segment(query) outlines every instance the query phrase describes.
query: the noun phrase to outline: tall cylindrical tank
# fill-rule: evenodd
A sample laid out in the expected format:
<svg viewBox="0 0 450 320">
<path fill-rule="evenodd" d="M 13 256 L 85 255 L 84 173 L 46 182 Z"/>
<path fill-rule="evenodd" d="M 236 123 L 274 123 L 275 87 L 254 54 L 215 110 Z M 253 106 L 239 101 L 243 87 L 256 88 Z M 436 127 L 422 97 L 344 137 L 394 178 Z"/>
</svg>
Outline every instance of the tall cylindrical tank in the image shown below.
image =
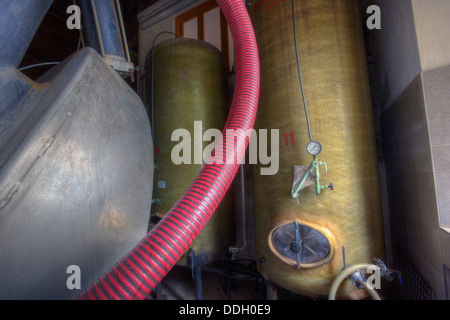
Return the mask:
<svg viewBox="0 0 450 320">
<path fill-rule="evenodd" d="M 152 214 L 161 218 L 171 209 L 194 180 L 207 159 L 206 153 L 211 152 L 212 143 L 217 142 L 210 134 L 213 129 L 217 135 L 223 128 L 228 114 L 226 71 L 225 63 L 222 53 L 210 44 L 196 39 L 178 38 L 158 43 L 149 53 L 146 60 L 146 97 L 150 118 L 153 114 L 155 157 L 155 187 Z M 234 222 L 229 191 L 217 210 L 191 246 L 196 255 L 207 255 L 207 261 L 225 257 L 234 235 Z M 186 263 L 186 255 L 177 263 L 182 264 Z"/>
<path fill-rule="evenodd" d="M 384 258 L 384 245 L 374 129 L 361 19 L 357 0 L 295 0 L 295 21 L 300 65 L 312 139 L 309 134 L 302 96 L 296 53 L 292 1 L 251 0 L 248 7 L 254 26 L 261 59 L 261 90 L 256 129 L 279 129 L 279 172 L 274 175 L 261 175 L 258 165 L 254 177 L 256 251 L 259 270 L 268 281 L 301 295 L 320 298 L 327 296 L 332 282 L 344 267 L 344 257 L 347 265 L 372 262 L 374 257 Z M 311 164 L 311 185 L 303 189 L 298 198 L 292 195 L 295 167 L 300 166 L 303 171 L 295 178 L 299 181 Z M 338 298 L 357 297 L 357 289 L 349 283 L 339 290 Z M 311 140 L 320 142 L 323 151 L 313 158 L 314 150 L 307 152 L 306 147 Z M 316 165 L 319 175 L 314 174 Z"/>
</svg>

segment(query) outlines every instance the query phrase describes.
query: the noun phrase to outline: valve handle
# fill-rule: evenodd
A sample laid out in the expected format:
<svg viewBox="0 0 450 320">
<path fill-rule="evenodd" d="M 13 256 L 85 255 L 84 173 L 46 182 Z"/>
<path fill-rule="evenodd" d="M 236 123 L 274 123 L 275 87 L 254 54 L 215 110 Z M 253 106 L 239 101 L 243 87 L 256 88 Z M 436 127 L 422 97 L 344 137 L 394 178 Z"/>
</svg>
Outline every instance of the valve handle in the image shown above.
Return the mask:
<svg viewBox="0 0 450 320">
<path fill-rule="evenodd" d="M 300 264 L 301 246 L 301 240 L 300 235 L 299 226 L 297 221 L 294 222 L 295 226 L 295 232 L 296 240 L 293 248 L 296 253 L 297 261 L 297 270 L 300 270 Z"/>
<path fill-rule="evenodd" d="M 326 172 L 328 171 L 326 162 L 322 162 L 318 160 L 317 159 L 317 158 L 313 161 L 313 165 L 317 170 L 320 166 L 324 166 L 324 168 Z"/>
</svg>

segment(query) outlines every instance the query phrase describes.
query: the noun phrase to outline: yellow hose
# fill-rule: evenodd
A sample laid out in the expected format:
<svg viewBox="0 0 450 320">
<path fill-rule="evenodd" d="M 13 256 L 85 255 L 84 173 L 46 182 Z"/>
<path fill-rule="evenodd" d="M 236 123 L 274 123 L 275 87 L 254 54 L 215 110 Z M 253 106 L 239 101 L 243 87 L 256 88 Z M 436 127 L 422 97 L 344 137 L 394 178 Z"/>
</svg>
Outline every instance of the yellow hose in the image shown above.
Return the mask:
<svg viewBox="0 0 450 320">
<path fill-rule="evenodd" d="M 370 267 L 378 267 L 372 264 L 368 264 L 362 263 L 364 264 L 356 264 L 344 269 L 336 278 L 333 282 L 330 289 L 328 300 L 335 300 L 338 289 L 342 282 L 350 275 L 359 270 L 366 270 Z M 362 283 L 362 284 L 367 291 L 368 291 L 371 296 L 373 300 L 382 300 L 378 294 L 375 289 L 368 286 L 366 282 Z"/>
</svg>

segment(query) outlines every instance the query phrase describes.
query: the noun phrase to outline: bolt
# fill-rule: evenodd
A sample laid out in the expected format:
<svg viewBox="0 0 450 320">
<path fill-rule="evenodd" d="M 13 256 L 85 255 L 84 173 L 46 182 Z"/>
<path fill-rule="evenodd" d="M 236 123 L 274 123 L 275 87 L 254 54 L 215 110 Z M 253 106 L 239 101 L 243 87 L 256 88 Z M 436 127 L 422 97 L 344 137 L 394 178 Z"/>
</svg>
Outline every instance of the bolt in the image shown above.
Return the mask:
<svg viewBox="0 0 450 320">
<path fill-rule="evenodd" d="M 301 247 L 299 243 L 297 242 L 293 242 L 290 244 L 290 248 L 293 252 L 298 253 L 301 251 Z"/>
</svg>

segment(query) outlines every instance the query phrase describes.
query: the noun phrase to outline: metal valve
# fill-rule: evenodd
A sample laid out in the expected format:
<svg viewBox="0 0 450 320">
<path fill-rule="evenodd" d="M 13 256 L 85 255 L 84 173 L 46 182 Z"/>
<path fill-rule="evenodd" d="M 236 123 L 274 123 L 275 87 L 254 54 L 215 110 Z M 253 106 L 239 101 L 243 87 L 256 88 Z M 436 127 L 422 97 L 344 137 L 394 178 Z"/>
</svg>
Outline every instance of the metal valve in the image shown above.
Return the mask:
<svg viewBox="0 0 450 320">
<path fill-rule="evenodd" d="M 389 269 L 381 259 L 375 258 L 374 257 L 374 261 L 376 265 L 380 268 L 380 276 L 384 278 L 388 281 L 390 282 L 394 281 L 396 277 L 398 277 L 399 283 L 402 284 L 402 276 L 400 271 Z"/>
<path fill-rule="evenodd" d="M 367 280 L 361 270 L 358 270 L 352 274 L 352 284 L 359 289 L 363 289 L 363 282 L 364 284 Z"/>
<path fill-rule="evenodd" d="M 325 162 L 321 162 L 317 160 L 315 160 L 314 162 L 313 160 L 313 165 L 315 172 L 315 180 L 316 194 L 319 195 L 320 195 L 321 190 L 331 189 L 329 190 L 333 191 L 334 190 L 334 186 L 331 182 L 330 185 L 320 185 L 319 168 L 319 167 L 323 165 L 325 169 L 326 173 L 328 171 L 327 169 L 327 165 Z"/>
<path fill-rule="evenodd" d="M 297 221 L 294 222 L 295 237 L 295 241 L 291 242 L 290 247 L 289 245 L 291 251 L 292 250 L 295 254 L 296 252 L 296 258 L 297 270 L 301 269 L 300 268 L 301 250 L 301 242 L 299 226 Z"/>
<path fill-rule="evenodd" d="M 324 168 L 326 172 L 328 171 L 326 162 L 321 162 L 315 157 L 314 159 L 303 176 L 300 182 L 296 188 L 291 194 L 291 197 L 294 199 L 298 198 L 301 189 L 311 171 L 314 170 L 315 180 L 315 185 L 316 195 L 320 195 L 321 190 L 328 189 L 332 191 L 334 190 L 334 186 L 332 182 L 330 185 L 321 185 L 320 182 L 320 174 L 319 170 L 320 166 L 324 166 Z"/>
</svg>

